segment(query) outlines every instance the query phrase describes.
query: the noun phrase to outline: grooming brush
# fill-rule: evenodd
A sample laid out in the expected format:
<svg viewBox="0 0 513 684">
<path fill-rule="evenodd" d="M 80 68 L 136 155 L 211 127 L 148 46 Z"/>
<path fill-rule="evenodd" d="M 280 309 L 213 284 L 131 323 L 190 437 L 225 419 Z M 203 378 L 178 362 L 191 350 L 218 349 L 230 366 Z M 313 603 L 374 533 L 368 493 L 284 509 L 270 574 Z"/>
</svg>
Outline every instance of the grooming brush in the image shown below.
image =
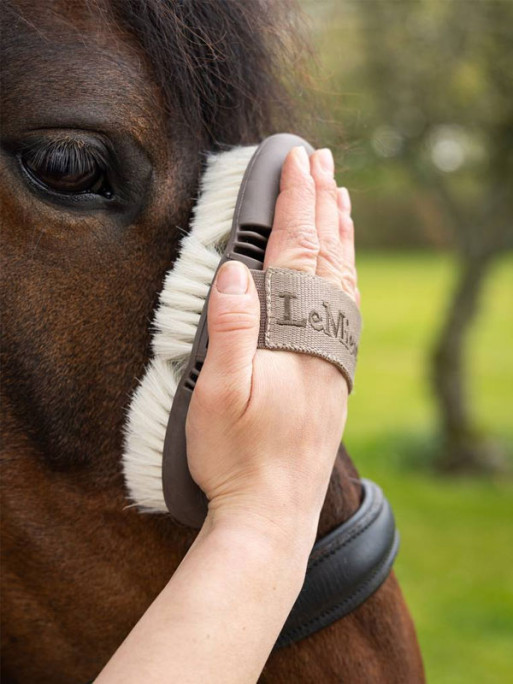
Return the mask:
<svg viewBox="0 0 513 684">
<path fill-rule="evenodd" d="M 265 252 L 273 222 L 283 163 L 291 148 L 303 145 L 310 154 L 314 150 L 302 139 L 285 133 L 269 137 L 257 147 L 238 147 L 209 158 L 188 235 L 182 241 L 180 255 L 165 279 L 154 323 L 153 358 L 131 402 L 126 430 L 123 463 L 125 480 L 132 502 L 147 512 L 169 512 L 175 520 L 192 527 L 201 527 L 207 513 L 208 500 L 190 475 L 187 462 L 185 426 L 189 404 L 207 353 L 207 307 L 210 288 L 220 265 L 228 259 L 244 262 L 250 269 L 260 301 L 261 313 L 258 347 L 312 354 L 336 364 L 352 389 L 361 323 L 358 308 L 352 298 L 327 280 L 309 273 L 275 267 L 263 268 Z M 293 643 L 347 615 L 367 599 L 388 576 L 396 554 L 399 540 L 390 506 L 377 485 L 363 479 L 361 505 L 355 513 L 314 545 L 308 565 L 304 584 L 274 648 Z M 292 318 L 290 300 L 294 299 L 294 314 Z"/>
<path fill-rule="evenodd" d="M 296 146 L 304 146 L 309 154 L 314 150 L 305 140 L 291 134 L 278 134 L 268 138 L 256 147 L 237 147 L 210 157 L 200 185 L 200 191 L 189 233 L 183 240 L 179 257 L 166 276 L 154 322 L 153 358 L 131 402 L 125 434 L 125 448 L 123 458 L 124 476 L 131 500 L 142 510 L 149 512 L 170 512 L 173 518 L 190 527 L 200 527 L 207 513 L 207 499 L 189 473 L 186 454 L 185 421 L 192 393 L 205 358 L 208 344 L 206 313 L 210 287 L 220 265 L 229 259 L 241 261 L 254 270 L 262 270 L 267 241 L 271 231 L 276 200 L 279 192 L 282 165 L 289 151 Z"/>
</svg>

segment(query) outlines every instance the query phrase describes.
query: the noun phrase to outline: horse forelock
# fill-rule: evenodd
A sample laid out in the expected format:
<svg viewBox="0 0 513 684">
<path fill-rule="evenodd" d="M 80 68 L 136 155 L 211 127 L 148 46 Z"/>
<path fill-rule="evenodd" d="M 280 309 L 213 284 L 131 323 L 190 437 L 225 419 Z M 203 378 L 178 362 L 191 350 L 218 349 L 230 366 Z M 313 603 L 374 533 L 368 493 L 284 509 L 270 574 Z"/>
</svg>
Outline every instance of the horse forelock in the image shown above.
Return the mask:
<svg viewBox="0 0 513 684">
<path fill-rule="evenodd" d="M 300 68 L 309 54 L 308 44 L 304 37 L 295 0 L 228 2 L 216 0 L 165 2 L 158 0 L 110 0 L 113 9 L 121 24 L 136 37 L 149 59 L 169 111 L 178 111 L 194 133 L 203 132 L 209 146 L 252 143 L 286 125 L 293 128 L 294 122 L 306 118 L 295 113 L 291 90 L 296 96 L 307 71 Z"/>
</svg>

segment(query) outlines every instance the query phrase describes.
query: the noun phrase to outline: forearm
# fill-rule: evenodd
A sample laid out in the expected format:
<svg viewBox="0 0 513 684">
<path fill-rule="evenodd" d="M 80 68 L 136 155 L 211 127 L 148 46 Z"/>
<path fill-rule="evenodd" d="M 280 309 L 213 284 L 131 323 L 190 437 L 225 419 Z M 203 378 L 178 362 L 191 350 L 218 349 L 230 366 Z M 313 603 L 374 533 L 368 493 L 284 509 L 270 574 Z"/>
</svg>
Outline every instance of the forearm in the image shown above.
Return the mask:
<svg viewBox="0 0 513 684">
<path fill-rule="evenodd" d="M 140 682 L 153 683 L 175 682 L 239 684 L 256 682 L 287 616 L 302 586 L 308 556 L 313 540 L 312 535 L 303 531 L 314 526 L 299 525 L 288 534 L 274 533 L 265 527 L 223 521 L 214 523 L 210 517 L 206 522 L 194 544 L 167 585 L 123 643 L 96 681 L 100 684 Z"/>
</svg>

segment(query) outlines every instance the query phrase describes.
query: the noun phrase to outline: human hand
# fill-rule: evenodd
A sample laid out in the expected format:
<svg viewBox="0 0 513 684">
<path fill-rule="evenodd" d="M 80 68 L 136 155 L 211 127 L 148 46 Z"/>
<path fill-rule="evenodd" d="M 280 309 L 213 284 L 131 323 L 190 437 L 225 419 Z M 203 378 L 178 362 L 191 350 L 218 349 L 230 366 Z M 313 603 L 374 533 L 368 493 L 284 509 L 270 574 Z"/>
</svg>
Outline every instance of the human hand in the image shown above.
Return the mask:
<svg viewBox="0 0 513 684">
<path fill-rule="evenodd" d="M 314 533 L 345 423 L 348 391 L 346 381 L 338 369 L 327 361 L 303 354 L 281 351 L 257 350 L 259 322 L 259 302 L 253 280 L 245 265 L 231 261 L 222 265 L 211 291 L 208 312 L 209 345 L 206 359 L 192 397 L 186 424 L 188 458 L 191 474 L 209 499 L 209 516 L 244 518 L 289 534 L 299 521 Z M 347 190 L 336 188 L 333 159 L 330 150 L 317 150 L 309 159 L 304 147 L 292 149 L 284 163 L 273 228 L 267 246 L 264 268 L 275 266 L 300 270 L 323 277 L 340 287 L 358 302 L 350 201 Z"/>
</svg>

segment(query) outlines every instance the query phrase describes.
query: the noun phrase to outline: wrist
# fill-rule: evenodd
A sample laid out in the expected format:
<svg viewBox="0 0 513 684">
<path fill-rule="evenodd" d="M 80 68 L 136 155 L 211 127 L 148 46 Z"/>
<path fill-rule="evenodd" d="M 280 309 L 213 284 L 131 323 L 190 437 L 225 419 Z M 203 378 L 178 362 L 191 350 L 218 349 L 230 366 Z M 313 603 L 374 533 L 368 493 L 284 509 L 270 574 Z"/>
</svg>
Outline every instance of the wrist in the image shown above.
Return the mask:
<svg viewBox="0 0 513 684">
<path fill-rule="evenodd" d="M 302 514 L 295 516 L 278 515 L 269 508 L 259 509 L 242 504 L 236 505 L 232 503 L 228 506 L 215 503 L 210 505 L 208 514 L 200 534 L 205 535 L 214 535 L 225 542 L 243 546 L 256 556 L 266 559 L 275 564 L 285 566 L 289 565 L 298 571 L 303 579 L 308 558 L 316 537 L 318 518 Z"/>
<path fill-rule="evenodd" d="M 208 523 L 212 526 L 222 526 L 245 533 L 250 531 L 265 538 L 270 543 L 276 543 L 282 548 L 292 547 L 289 551 L 302 551 L 306 548 L 309 553 L 315 541 L 320 513 L 324 502 L 329 481 L 329 474 L 321 480 L 318 472 L 306 472 L 297 468 L 291 472 L 289 468 L 265 468 L 243 488 L 239 483 L 236 491 L 217 492 L 210 500 L 208 510 Z"/>
</svg>

